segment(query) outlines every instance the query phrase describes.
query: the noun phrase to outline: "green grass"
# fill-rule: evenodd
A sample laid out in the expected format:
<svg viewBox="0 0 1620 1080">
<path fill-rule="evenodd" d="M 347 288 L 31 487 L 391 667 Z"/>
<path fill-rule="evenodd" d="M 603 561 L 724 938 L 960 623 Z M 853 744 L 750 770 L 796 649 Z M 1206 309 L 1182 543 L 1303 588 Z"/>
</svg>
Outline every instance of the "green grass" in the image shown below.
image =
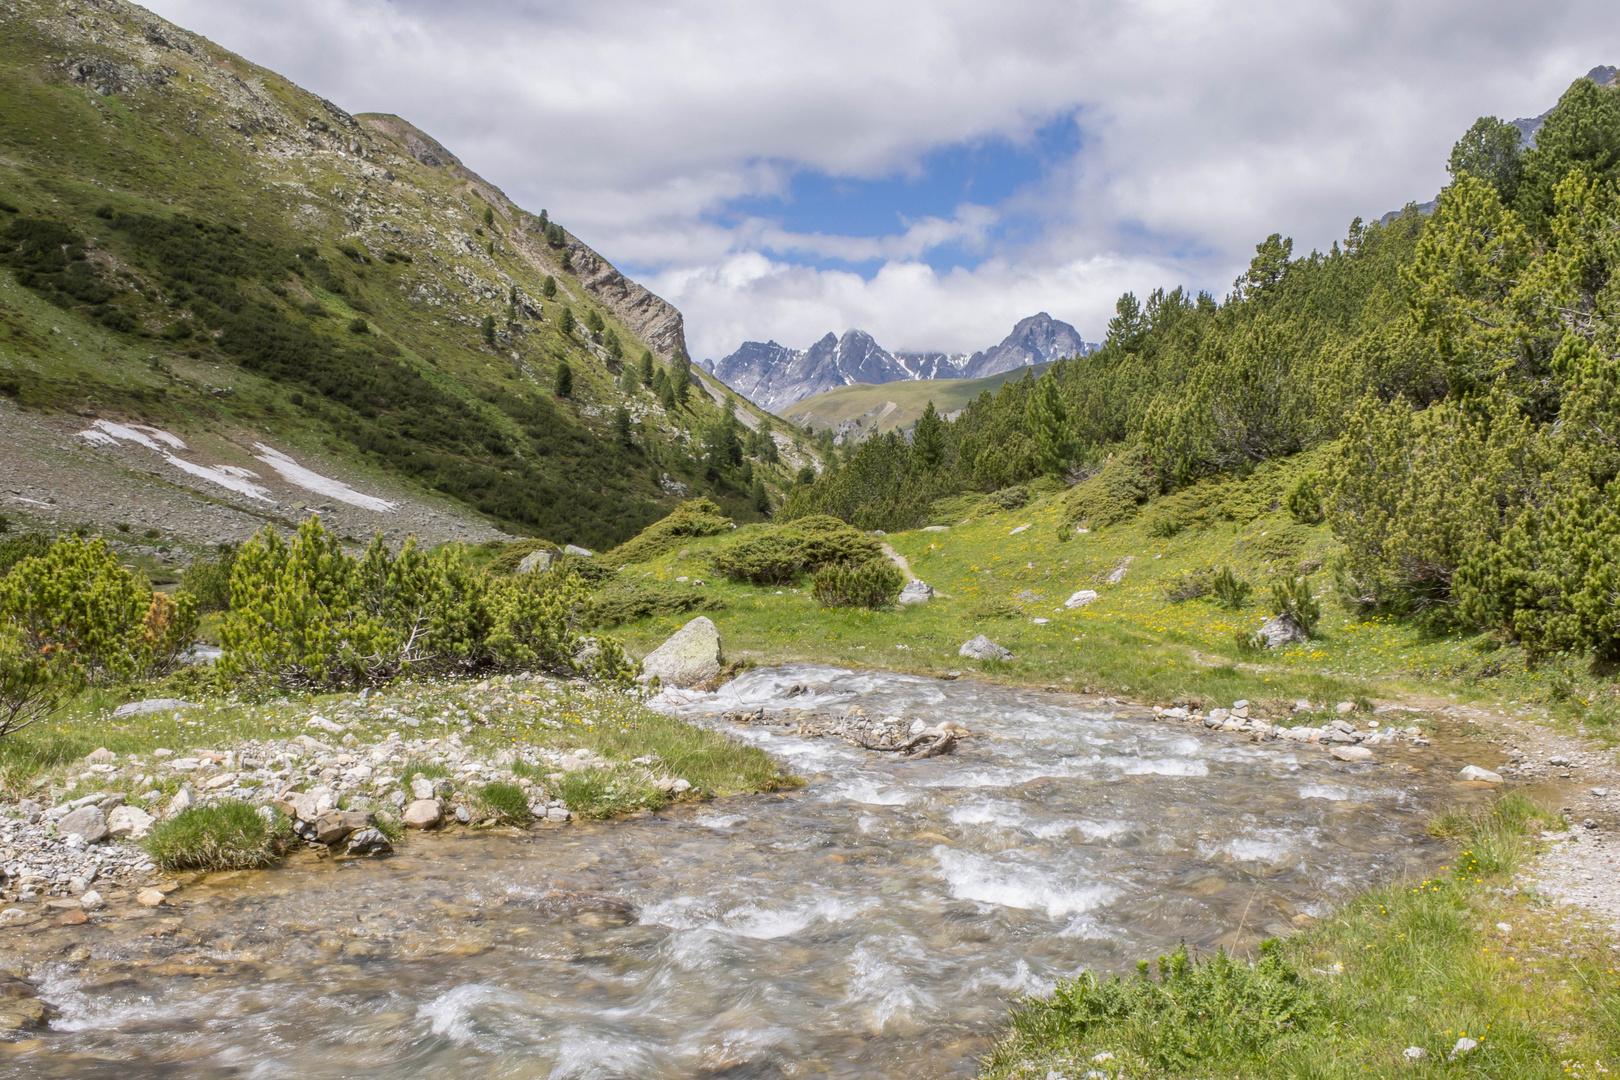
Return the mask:
<svg viewBox="0 0 1620 1080">
<path fill-rule="evenodd" d="M 283 855 L 290 843 L 291 833 L 286 820 L 279 816 L 268 822 L 250 804 L 232 800 L 188 809 L 156 826 L 144 842 L 144 846 L 156 864 L 165 870 L 229 870 L 254 868 L 271 864 Z"/>
<path fill-rule="evenodd" d="M 1180 951 L 1121 979 L 1084 974 L 1060 982 L 1053 997 L 1027 1001 L 1010 1017 L 1007 1033 L 984 1063 L 985 1080 L 1037 1080 L 1099 1068 L 1112 1078 L 1309 1078 L 1319 1080 L 1373 1076 L 1547 1078 L 1596 1075 L 1600 1060 L 1611 1066 L 1620 1031 L 1620 979 L 1604 942 L 1565 916 L 1521 895 L 1504 896 L 1498 887 L 1533 849 L 1535 832 L 1557 820 L 1522 796 L 1510 796 L 1487 810 L 1449 813 L 1436 819 L 1436 829 L 1456 839 L 1457 859 L 1446 875 L 1418 883 L 1396 883 L 1361 895 L 1319 925 L 1288 940 L 1267 942 L 1252 961 L 1219 954 L 1194 961 Z M 1479 1041 L 1478 1049 L 1452 1062 L 1446 1056 L 1464 1036 Z M 1416 1064 L 1403 1056 L 1410 1046 L 1426 1052 Z"/>
<path fill-rule="evenodd" d="M 1620 691 L 1609 677 L 1568 657 L 1531 665 L 1519 650 L 1478 633 L 1430 636 L 1408 620 L 1355 614 L 1336 601 L 1330 567 L 1340 548 L 1327 526 L 1296 524 L 1282 507 L 1290 483 L 1314 461 L 1305 456 L 1257 469 L 1251 477 L 1150 502 L 1127 521 L 1081 534 L 1073 529 L 1064 490 L 1033 484 L 1034 499 L 1016 510 L 1002 510 L 981 496 L 966 496 L 937 503 L 934 521 L 949 522 L 948 531 L 907 530 L 884 538 L 940 595 L 927 605 L 881 611 L 822 609 L 812 599 L 808 578 L 778 587 L 734 583 L 713 575 L 711 558 L 732 536 L 692 538 L 680 553 L 668 552 L 624 570 L 607 588 L 682 589 L 705 596 L 729 658 L 766 663 L 809 661 L 937 674 L 973 670 L 1001 681 L 1092 690 L 1149 702 L 1227 705 L 1239 698 L 1285 705 L 1300 697 L 1321 703 L 1421 695 L 1511 712 L 1532 708 L 1558 716 L 1565 727 L 1613 744 L 1620 736 Z M 1270 615 L 1272 584 L 1306 573 L 1322 614 L 1315 639 L 1279 650 L 1238 648 Z M 681 612 L 627 621 L 615 630 L 637 656 L 649 652 L 690 617 Z M 1176 602 L 1170 598 L 1189 577 L 1214 578 L 1224 568 L 1252 590 L 1240 607 L 1226 606 L 1214 592 Z M 957 655 L 961 643 L 982 632 L 1014 652 L 1014 660 L 984 670 Z M 1101 598 L 1076 611 L 1062 607 L 1071 592 L 1097 590 Z M 1110 586 L 1106 577 L 1123 565 L 1124 580 Z"/>
<path fill-rule="evenodd" d="M 419 775 L 428 780 L 447 778 L 451 776 L 450 770 L 443 764 L 417 759 L 410 759 L 401 767 L 399 775 L 406 784 Z"/>
<path fill-rule="evenodd" d="M 504 782 L 494 782 L 483 785 L 476 794 L 481 808 L 490 817 L 507 824 L 527 824 L 530 816 L 527 794 L 516 784 Z"/>
<path fill-rule="evenodd" d="M 994 392 L 1007 380 L 1022 378 L 1027 371 L 1039 376 L 1051 365 L 1042 364 L 978 379 L 917 380 L 882 384 L 859 383 L 837 388 L 785 407 L 782 414 L 801 426 L 807 423 L 816 430 L 835 426 L 842 421 L 858 419 L 876 408 L 881 414 L 864 422 L 860 435 L 864 437 L 898 428 L 909 428 L 922 414 L 930 400 L 941 414 L 960 410 L 986 390 Z M 895 408 L 882 411 L 891 402 Z"/>
</svg>

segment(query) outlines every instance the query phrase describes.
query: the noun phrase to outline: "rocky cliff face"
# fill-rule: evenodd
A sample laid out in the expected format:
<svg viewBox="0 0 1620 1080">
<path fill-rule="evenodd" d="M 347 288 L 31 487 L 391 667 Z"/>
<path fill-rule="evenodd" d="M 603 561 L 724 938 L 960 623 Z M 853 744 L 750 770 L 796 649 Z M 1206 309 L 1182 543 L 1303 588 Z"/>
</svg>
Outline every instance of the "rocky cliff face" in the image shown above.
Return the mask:
<svg viewBox="0 0 1620 1080">
<path fill-rule="evenodd" d="M 772 342 L 747 342 L 719 362 L 705 362 L 704 367 L 750 400 L 776 413 L 797 402 L 835 388 L 856 383 L 879 384 L 911 380 L 977 378 L 1093 351 L 1098 346 L 1085 342 L 1073 327 L 1042 312 L 1021 320 L 999 345 L 970 354 L 920 353 L 890 353 L 862 330 L 847 331 L 841 339 L 829 333 L 809 348 L 800 351 Z"/>
</svg>

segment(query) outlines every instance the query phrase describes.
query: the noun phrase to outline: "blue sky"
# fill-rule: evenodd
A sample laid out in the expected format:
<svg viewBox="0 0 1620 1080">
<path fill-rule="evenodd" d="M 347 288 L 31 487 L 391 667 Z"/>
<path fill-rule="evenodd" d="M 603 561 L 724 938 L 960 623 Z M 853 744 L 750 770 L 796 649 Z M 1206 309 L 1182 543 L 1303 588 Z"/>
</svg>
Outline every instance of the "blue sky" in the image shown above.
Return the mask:
<svg viewBox="0 0 1620 1080">
<path fill-rule="evenodd" d="M 432 134 L 521 205 L 550 214 L 683 312 L 693 355 L 720 357 L 748 338 L 804 346 L 829 331 L 864 328 L 891 349 L 969 351 L 997 342 L 1018 319 L 1043 309 L 1098 339 L 1121 291 L 1182 285 L 1223 295 L 1267 233 L 1289 234 L 1301 254 L 1342 237 L 1349 222 L 1434 196 L 1452 143 L 1478 115 L 1534 116 L 1593 65 L 1620 63 L 1620 26 L 1609 0 L 1312 0 L 824 0 L 814 5 L 759 4 L 756 0 L 622 0 L 599 6 L 534 0 L 147 0 L 152 9 L 352 110 L 397 112 Z"/>
</svg>

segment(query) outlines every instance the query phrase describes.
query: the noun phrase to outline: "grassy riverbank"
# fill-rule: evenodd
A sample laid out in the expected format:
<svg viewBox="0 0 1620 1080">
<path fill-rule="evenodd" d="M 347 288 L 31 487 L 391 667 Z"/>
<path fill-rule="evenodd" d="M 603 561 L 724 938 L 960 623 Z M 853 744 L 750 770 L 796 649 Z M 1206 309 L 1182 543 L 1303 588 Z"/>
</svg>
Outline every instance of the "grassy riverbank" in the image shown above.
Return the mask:
<svg viewBox="0 0 1620 1080">
<path fill-rule="evenodd" d="M 1459 1076 L 1526 1079 L 1599 1076 L 1616 1067 L 1620 1033 L 1620 958 L 1579 918 L 1511 885 L 1511 875 L 1533 851 L 1542 828 L 1564 828 L 1562 822 L 1516 794 L 1483 811 L 1443 815 L 1430 826 L 1456 842 L 1454 865 L 1434 880 L 1394 883 L 1362 895 L 1316 926 L 1285 941 L 1265 943 L 1254 957 L 1167 957 L 1120 981 L 1085 976 L 1061 982 L 1052 997 L 1028 1001 L 1010 1018 L 1007 1034 L 984 1064 L 985 1080 L 1042 1080 L 1099 1075 L 1115 1078 L 1315 1078 Z"/>
<path fill-rule="evenodd" d="M 729 581 L 715 572 L 710 557 L 740 533 L 689 539 L 678 550 L 622 570 L 598 595 L 650 590 L 700 593 L 705 607 L 634 621 L 614 629 L 633 653 L 645 654 L 699 609 L 719 626 L 729 660 L 765 664 L 799 660 L 937 673 L 963 669 L 998 681 L 1093 690 L 1147 702 L 1225 705 L 1241 697 L 1283 712 L 1299 697 L 1318 703 L 1420 694 L 1520 711 L 1533 709 L 1609 744 L 1615 741 L 1613 684 L 1562 656 L 1531 664 L 1520 650 L 1480 634 L 1429 636 L 1410 621 L 1355 615 L 1333 600 L 1330 564 L 1340 549 L 1326 525 L 1299 525 L 1279 502 L 1296 470 L 1277 465 L 1231 485 L 1224 505 L 1250 508 L 1229 521 L 1205 513 L 1196 499 L 1163 498 L 1126 523 L 1082 534 L 1069 527 L 1061 489 L 1036 490 L 1029 505 L 1006 511 L 989 497 L 970 496 L 938 503 L 934 519 L 943 531 L 913 530 L 884 538 L 939 595 L 927 605 L 883 610 L 823 609 L 805 584 L 767 588 Z M 1257 653 L 1236 643 L 1271 615 L 1270 584 L 1305 572 L 1323 610 L 1317 634 L 1310 642 Z M 1227 566 L 1254 588 L 1249 601 L 1236 611 L 1220 606 L 1211 594 L 1175 602 L 1169 595 L 1188 578 Z M 983 633 L 1016 654 L 1011 661 L 971 661 L 956 655 L 962 641 Z M 1073 591 L 1095 589 L 1100 598 L 1074 611 L 1062 606 Z"/>
<path fill-rule="evenodd" d="M 495 770 L 465 784 L 523 780 L 547 795 L 562 798 L 571 812 L 584 817 L 604 817 L 640 808 L 657 808 L 673 796 L 658 786 L 659 779 L 685 779 L 693 798 L 773 790 L 795 783 L 763 752 L 651 711 L 632 694 L 567 681 L 538 679 L 474 683 L 466 680 L 407 680 L 376 694 L 333 694 L 261 703 L 208 699 L 170 711 L 116 719 L 109 714 L 120 699 L 107 693 L 90 693 L 50 720 L 0 741 L 0 791 L 13 800 L 26 796 L 61 801 L 100 791 L 121 791 L 131 804 L 153 807 L 172 797 L 183 785 L 197 787 L 228 770 L 223 763 L 185 772 L 164 765 L 175 757 L 195 759 L 198 751 L 229 751 L 250 744 L 265 746 L 308 736 L 328 745 L 335 770 L 339 754 L 357 757 L 395 733 L 405 740 L 433 740 Z M 579 752 L 599 765 L 582 778 L 524 764 L 525 756 Z M 89 771 L 84 756 L 103 746 L 118 757 L 110 771 Z M 311 781 L 306 775 L 276 778 L 242 777 L 238 783 L 251 789 Z M 384 805 L 394 785 L 368 786 L 354 795 Z M 449 775 L 442 762 L 422 761 L 431 772 Z M 401 763 L 392 763 L 395 780 L 408 780 Z"/>
</svg>

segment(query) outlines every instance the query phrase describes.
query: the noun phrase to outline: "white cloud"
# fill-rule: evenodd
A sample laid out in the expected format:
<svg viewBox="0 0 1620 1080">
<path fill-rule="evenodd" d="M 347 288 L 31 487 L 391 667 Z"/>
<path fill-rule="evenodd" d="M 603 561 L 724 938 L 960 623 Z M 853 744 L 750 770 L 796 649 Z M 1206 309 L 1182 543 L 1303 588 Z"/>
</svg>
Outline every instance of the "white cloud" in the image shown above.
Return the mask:
<svg viewBox="0 0 1620 1080">
<path fill-rule="evenodd" d="M 828 0 L 812 5 L 654 0 L 584 5 L 548 0 L 453 3 L 442 0 L 152 0 L 152 8 L 356 111 L 395 111 L 429 131 L 525 206 L 546 208 L 613 260 L 652 269 L 649 282 L 684 309 L 695 354 L 718 356 L 749 336 L 802 344 L 826 331 L 862 326 L 892 348 L 972 349 L 994 342 L 1018 317 L 1045 308 L 1095 338 L 1120 290 L 1183 283 L 1222 292 L 1264 234 L 1292 234 L 1298 251 L 1329 244 L 1350 221 L 1433 196 L 1450 144 L 1478 114 L 1527 115 L 1548 107 L 1574 76 L 1599 63 L 1620 63 L 1620 24 L 1601 0 L 1464 4 L 1434 0 L 1246 0 L 1079 0 L 1063 5 L 1044 0 Z M 917 217 L 882 237 L 790 234 L 771 219 L 716 216 L 730 199 L 784 193 L 796 168 L 859 179 L 914 174 L 928 150 L 989 139 L 1027 140 L 1038 126 L 1072 114 L 1083 131 L 1080 153 L 1001 206 L 963 205 L 950 217 Z M 943 243 L 989 254 L 975 270 L 936 274 L 916 261 Z M 788 264 L 791 258 L 886 260 L 872 279 Z M 1036 227 L 998 242 L 996 226 L 1010 214 Z"/>
</svg>

